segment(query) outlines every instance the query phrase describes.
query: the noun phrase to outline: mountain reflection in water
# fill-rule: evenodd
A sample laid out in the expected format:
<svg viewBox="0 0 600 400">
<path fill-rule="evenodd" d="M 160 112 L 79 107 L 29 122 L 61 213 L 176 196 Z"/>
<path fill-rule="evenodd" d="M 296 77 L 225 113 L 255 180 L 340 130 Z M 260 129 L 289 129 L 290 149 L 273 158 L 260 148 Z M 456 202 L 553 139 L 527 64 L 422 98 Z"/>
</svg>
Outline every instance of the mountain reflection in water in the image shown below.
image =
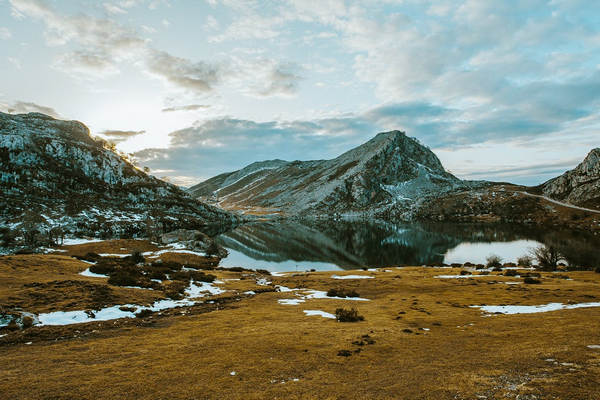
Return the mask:
<svg viewBox="0 0 600 400">
<path fill-rule="evenodd" d="M 451 263 L 484 263 L 487 256 L 494 254 L 501 256 L 505 262 L 515 262 L 516 258 L 523 255 L 541 243 L 559 248 L 567 257 L 569 262 L 577 265 L 592 266 L 600 265 L 600 254 L 596 251 L 600 246 L 599 237 L 575 231 L 539 229 L 529 226 L 498 224 L 465 224 L 429 223 L 392 224 L 381 221 L 284 220 L 251 223 L 243 225 L 216 237 L 217 242 L 230 251 L 230 256 L 222 260 L 221 265 L 227 267 L 240 266 L 278 271 L 315 269 L 319 270 L 352 269 L 365 266 L 373 267 Z"/>
</svg>

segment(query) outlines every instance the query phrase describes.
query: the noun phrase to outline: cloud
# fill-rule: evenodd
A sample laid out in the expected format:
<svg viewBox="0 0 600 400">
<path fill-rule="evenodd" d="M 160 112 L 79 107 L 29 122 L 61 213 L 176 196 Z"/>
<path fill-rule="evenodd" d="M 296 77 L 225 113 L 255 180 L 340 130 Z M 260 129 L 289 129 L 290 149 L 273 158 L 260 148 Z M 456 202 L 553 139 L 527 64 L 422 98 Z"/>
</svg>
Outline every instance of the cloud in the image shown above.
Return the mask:
<svg viewBox="0 0 600 400">
<path fill-rule="evenodd" d="M 283 63 L 264 57 L 258 58 L 229 56 L 218 62 L 194 61 L 187 58 L 175 56 L 166 51 L 156 49 L 136 31 L 107 18 L 97 18 L 83 14 L 68 16 L 58 13 L 43 0 L 9 0 L 14 14 L 21 18 L 26 16 L 43 21 L 46 27 L 45 35 L 47 43 L 52 46 L 60 46 L 76 43 L 80 48 L 60 55 L 53 64 L 57 69 L 78 75 L 86 74 L 94 78 L 112 75 L 119 72 L 119 65 L 126 62 L 145 71 L 151 76 L 161 79 L 171 87 L 198 95 L 204 95 L 214 91 L 217 85 L 234 88 L 245 94 L 258 97 L 289 96 L 296 92 L 300 77 L 296 72 L 297 67 L 290 63 Z M 122 2 L 116 5 L 112 3 L 103 3 L 114 13 L 137 4 L 130 2 Z M 168 27 L 170 22 L 163 19 L 162 24 Z M 161 2 L 152 2 L 155 6 Z"/>
<path fill-rule="evenodd" d="M 4 109 L 7 113 L 16 114 L 35 112 L 45 114 L 55 118 L 61 118 L 61 117 L 56 110 L 50 107 L 38 105 L 38 104 L 31 102 L 17 101 L 9 105 L 0 103 L 0 108 Z"/>
<path fill-rule="evenodd" d="M 4 27 L 0 27 L 0 39 L 2 40 L 6 40 L 11 38 L 12 37 L 12 33 L 11 32 L 8 28 Z"/>
<path fill-rule="evenodd" d="M 202 62 L 195 62 L 182 58 L 173 56 L 166 52 L 162 51 L 150 51 L 150 55 L 147 62 L 149 72 L 165 79 L 174 85 L 193 92 L 200 93 L 208 92 L 212 90 L 212 86 L 218 83 L 223 73 L 223 67 L 219 65 L 212 65 Z"/>
<path fill-rule="evenodd" d="M 133 131 L 111 130 L 103 130 L 105 131 L 99 132 L 99 134 L 106 137 L 110 140 L 115 143 L 120 143 L 125 141 L 133 137 L 141 135 L 147 132 L 145 130 L 137 131 Z"/>
<path fill-rule="evenodd" d="M 201 109 L 205 109 L 210 108 L 210 105 L 192 104 L 190 105 L 176 106 L 164 108 L 160 111 L 164 112 L 168 112 L 187 111 L 195 111 Z"/>
</svg>

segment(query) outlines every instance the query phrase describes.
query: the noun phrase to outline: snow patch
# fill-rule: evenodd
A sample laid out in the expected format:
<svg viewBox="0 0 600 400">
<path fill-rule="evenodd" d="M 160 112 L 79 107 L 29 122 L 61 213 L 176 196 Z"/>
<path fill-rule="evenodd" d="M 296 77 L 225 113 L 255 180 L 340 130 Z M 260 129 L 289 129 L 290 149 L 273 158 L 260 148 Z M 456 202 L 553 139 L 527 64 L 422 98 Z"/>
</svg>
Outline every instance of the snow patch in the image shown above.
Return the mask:
<svg viewBox="0 0 600 400">
<path fill-rule="evenodd" d="M 336 319 L 336 316 L 330 313 L 325 312 L 320 310 L 303 310 L 304 313 L 308 316 L 320 316 L 324 318 L 335 319 Z"/>
</svg>

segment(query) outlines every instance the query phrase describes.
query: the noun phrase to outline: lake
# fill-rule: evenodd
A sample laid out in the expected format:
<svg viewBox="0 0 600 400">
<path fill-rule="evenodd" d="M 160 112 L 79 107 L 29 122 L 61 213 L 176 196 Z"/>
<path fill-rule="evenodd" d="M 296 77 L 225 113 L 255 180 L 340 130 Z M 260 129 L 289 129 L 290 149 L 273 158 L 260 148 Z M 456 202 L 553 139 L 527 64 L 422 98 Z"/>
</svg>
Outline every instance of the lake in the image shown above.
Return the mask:
<svg viewBox="0 0 600 400">
<path fill-rule="evenodd" d="M 583 232 L 543 228 L 521 225 L 495 224 L 420 223 L 396 224 L 375 220 L 336 221 L 328 220 L 284 220 L 249 223 L 215 237 L 218 243 L 228 249 L 230 255 L 221 261 L 221 266 L 227 267 L 240 266 L 254 269 L 258 268 L 274 271 L 334 270 L 384 266 L 465 263 L 485 263 L 487 257 L 493 254 L 500 256 L 504 262 L 516 262 L 517 257 L 528 254 L 531 249 L 543 244 L 557 247 L 566 255 L 568 262 L 576 265 L 593 266 L 600 265 L 600 238 Z"/>
</svg>

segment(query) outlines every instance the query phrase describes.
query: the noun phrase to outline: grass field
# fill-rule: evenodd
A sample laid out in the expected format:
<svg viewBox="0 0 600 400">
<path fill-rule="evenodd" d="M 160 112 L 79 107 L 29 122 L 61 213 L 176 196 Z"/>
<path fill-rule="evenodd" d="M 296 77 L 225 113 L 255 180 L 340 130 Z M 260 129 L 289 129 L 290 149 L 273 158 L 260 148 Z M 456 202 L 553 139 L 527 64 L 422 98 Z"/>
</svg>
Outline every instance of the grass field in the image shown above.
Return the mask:
<svg viewBox="0 0 600 400">
<path fill-rule="evenodd" d="M 524 284 L 522 278 L 501 276 L 499 271 L 486 276 L 455 279 L 436 278 L 440 275 L 458 275 L 461 269 L 410 267 L 371 270 L 299 273 L 271 276 L 249 271 L 213 270 L 224 293 L 205 298 L 202 304 L 155 313 L 147 317 L 60 326 L 35 326 L 20 330 L 0 329 L 0 398 L 13 399 L 395 399 L 600 399 L 600 308 L 591 307 L 530 314 L 489 315 L 472 305 L 540 305 L 550 303 L 576 304 L 600 301 L 600 275 L 592 272 L 542 273 L 541 284 Z M 127 303 L 146 304 L 164 296 L 162 292 L 109 286 L 105 279 L 78 275 L 90 265 L 70 257 L 83 252 L 114 253 L 136 250 L 155 251 L 150 243 L 113 241 L 65 247 L 60 255 L 20 255 L 0 257 L 0 305 L 5 309 L 17 307 L 33 313 Z M 364 321 L 346 323 L 317 315 L 306 315 L 306 310 L 335 314 L 337 308 L 356 308 Z M 321 291 L 332 289 L 354 290 L 367 301 L 325 298 L 305 289 Z M 94 286 L 107 286 L 110 296 L 96 299 L 88 291 Z M 333 275 L 369 275 L 372 279 L 333 279 Z M 165 259 L 197 256 L 165 253 Z M 61 288 L 51 282 L 63 282 Z"/>
</svg>

